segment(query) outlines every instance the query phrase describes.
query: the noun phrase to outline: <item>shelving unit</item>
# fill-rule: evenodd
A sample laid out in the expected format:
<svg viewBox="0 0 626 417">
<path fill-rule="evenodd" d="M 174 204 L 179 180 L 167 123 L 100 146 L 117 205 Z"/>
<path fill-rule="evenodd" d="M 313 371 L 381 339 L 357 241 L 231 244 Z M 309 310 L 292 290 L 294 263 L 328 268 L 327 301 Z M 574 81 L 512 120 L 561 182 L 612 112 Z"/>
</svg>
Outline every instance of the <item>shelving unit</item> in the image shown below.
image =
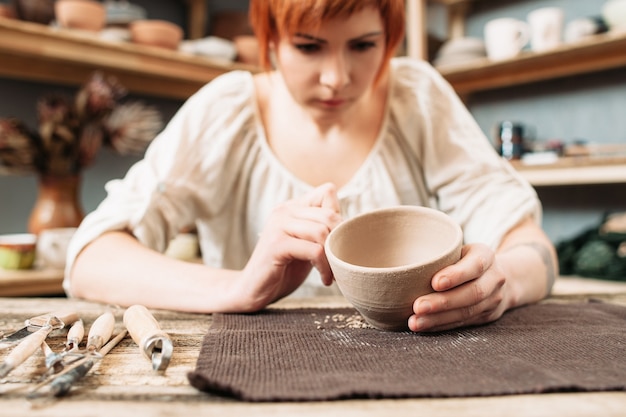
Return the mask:
<svg viewBox="0 0 626 417">
<path fill-rule="evenodd" d="M 233 69 L 256 71 L 254 67 L 185 54 L 160 48 L 138 45 L 128 42 L 115 42 L 102 40 L 92 33 L 51 27 L 22 21 L 0 18 L 0 77 L 55 83 L 76 86 L 85 82 L 93 71 L 100 70 L 117 77 L 130 92 L 153 96 L 185 100 L 200 87 L 217 76 Z"/>
<path fill-rule="evenodd" d="M 501 88 L 619 68 L 626 68 L 626 31 L 615 31 L 589 37 L 574 43 L 564 44 L 550 51 L 539 53 L 527 51 L 512 59 L 495 62 L 485 58 L 462 64 L 443 66 L 437 68 L 460 96 L 466 99 L 474 93 Z M 552 186 L 626 183 L 626 158 L 562 158 L 556 164 L 533 166 L 514 163 L 515 168 L 534 186 Z M 407 2 L 407 53 L 411 56 L 422 59 L 428 55 L 426 14 L 429 5 L 438 4 L 446 7 L 448 19 L 448 38 L 457 38 L 465 35 L 465 17 L 474 3 L 487 0 L 417 0 Z"/>
<path fill-rule="evenodd" d="M 626 183 L 626 157 L 604 158 L 567 158 L 561 158 L 557 163 L 542 165 L 525 165 L 517 161 L 512 163 L 521 175 L 529 181 L 534 186 L 553 186 L 576 185 L 611 184 Z"/>
<path fill-rule="evenodd" d="M 626 67 L 626 31 L 615 31 L 586 38 L 577 42 L 563 45 L 550 51 L 539 53 L 527 51 L 512 59 L 495 62 L 485 58 L 463 64 L 438 67 L 439 71 L 451 84 L 459 95 L 464 96 L 474 93 L 499 88 L 526 84 L 539 81 L 571 76 L 617 68 Z M 453 38 L 463 36 L 465 29 L 464 19 L 472 3 L 488 0 L 417 0 L 413 2 L 408 2 L 407 13 L 407 50 L 409 55 L 418 58 L 426 57 L 428 52 L 422 46 L 426 44 L 427 33 L 425 20 L 427 5 L 433 3 L 444 5 L 448 11 L 448 37 Z"/>
<path fill-rule="evenodd" d="M 256 67 L 219 61 L 162 49 L 141 46 L 130 43 L 104 41 L 89 33 L 54 28 L 32 23 L 0 18 L 0 77 L 54 83 L 75 86 L 81 85 L 93 71 L 100 70 L 115 76 L 133 93 L 184 100 L 203 85 L 219 75 L 234 69 L 257 71 Z M 626 67 L 626 32 L 599 35 L 540 54 L 527 52 L 513 59 L 494 63 L 485 58 L 469 64 L 437 68 L 461 96 L 492 89 L 617 68 Z M 407 2 L 407 50 L 410 56 L 423 57 L 427 55 L 425 26 L 426 12 L 429 3 L 439 3 L 448 9 L 450 36 L 461 36 L 464 30 L 464 18 L 472 3 L 485 0 L 412 0 Z M 626 183 L 626 162 L 606 166 L 594 164 L 587 167 L 518 167 L 535 185 L 555 185 L 571 183 Z M 196 37 L 207 18 L 203 0 L 185 0 L 189 7 L 189 25 Z"/>
<path fill-rule="evenodd" d="M 626 32 L 610 32 L 603 34 L 595 35 L 571 44 L 565 44 L 550 51 L 541 53 L 531 52 L 524 52 L 514 59 L 496 62 L 492 62 L 485 58 L 463 65 L 443 67 L 437 68 L 440 72 L 451 84 L 460 95 L 464 95 L 507 86 L 517 85 L 617 68 L 626 67 Z"/>
</svg>

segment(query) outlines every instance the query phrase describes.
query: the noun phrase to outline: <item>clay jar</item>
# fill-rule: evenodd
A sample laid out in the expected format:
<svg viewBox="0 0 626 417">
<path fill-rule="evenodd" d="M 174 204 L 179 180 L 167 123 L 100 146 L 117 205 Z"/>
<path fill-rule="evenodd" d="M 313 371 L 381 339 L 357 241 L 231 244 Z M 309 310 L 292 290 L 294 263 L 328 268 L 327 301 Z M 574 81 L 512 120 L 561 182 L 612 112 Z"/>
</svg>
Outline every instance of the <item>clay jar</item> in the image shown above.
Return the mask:
<svg viewBox="0 0 626 417">
<path fill-rule="evenodd" d="M 430 208 L 411 206 L 397 206 L 364 213 L 345 221 L 331 231 L 325 244 L 325 252 L 339 289 L 346 298 L 373 327 L 383 330 L 398 331 L 408 330 L 408 318 L 413 314 L 412 305 L 417 298 L 433 291 L 430 280 L 437 271 L 460 260 L 463 235 L 460 226 L 444 213 Z"/>
</svg>

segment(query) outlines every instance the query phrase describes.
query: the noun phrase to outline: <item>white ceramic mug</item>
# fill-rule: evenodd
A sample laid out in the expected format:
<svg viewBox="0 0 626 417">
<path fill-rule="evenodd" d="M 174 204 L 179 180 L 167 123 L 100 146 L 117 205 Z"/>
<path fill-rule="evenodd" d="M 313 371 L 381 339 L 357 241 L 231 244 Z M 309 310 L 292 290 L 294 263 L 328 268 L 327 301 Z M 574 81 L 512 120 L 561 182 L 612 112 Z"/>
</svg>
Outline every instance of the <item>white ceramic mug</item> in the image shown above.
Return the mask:
<svg viewBox="0 0 626 417">
<path fill-rule="evenodd" d="M 520 52 L 528 42 L 530 38 L 530 28 L 527 22 L 513 18 L 505 17 L 495 19 L 487 22 L 484 29 L 485 43 L 488 58 L 492 60 L 502 60 L 512 58 L 519 54 Z"/>
<path fill-rule="evenodd" d="M 563 9 L 556 7 L 544 7 L 532 11 L 528 14 L 527 19 L 530 26 L 531 36 L 530 42 L 531 50 L 536 52 L 540 52 L 552 49 L 561 44 L 562 38 L 564 19 L 564 14 Z"/>
<path fill-rule="evenodd" d="M 77 228 L 66 227 L 68 228 L 57 228 L 45 229 L 40 232 L 37 241 L 36 258 L 41 267 L 60 269 L 65 268 L 68 246 Z"/>
</svg>

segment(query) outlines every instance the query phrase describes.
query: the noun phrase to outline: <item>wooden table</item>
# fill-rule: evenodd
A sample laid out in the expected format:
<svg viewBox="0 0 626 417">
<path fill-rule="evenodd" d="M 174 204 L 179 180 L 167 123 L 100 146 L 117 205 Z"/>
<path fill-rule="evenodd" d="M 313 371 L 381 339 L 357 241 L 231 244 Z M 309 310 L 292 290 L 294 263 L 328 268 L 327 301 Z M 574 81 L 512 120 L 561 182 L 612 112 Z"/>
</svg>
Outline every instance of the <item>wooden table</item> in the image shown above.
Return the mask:
<svg viewBox="0 0 626 417">
<path fill-rule="evenodd" d="M 0 297 L 25 296 L 63 295 L 62 283 L 64 275 L 63 269 L 37 268 L 22 270 L 7 270 L 0 268 Z"/>
<path fill-rule="evenodd" d="M 190 386 L 186 374 L 194 368 L 202 339 L 211 322 L 211 315 L 177 313 L 157 310 L 153 313 L 161 325 L 172 337 L 175 348 L 170 365 L 164 373 L 155 373 L 130 337 L 126 337 L 116 348 L 92 369 L 91 373 L 66 397 L 56 400 L 28 401 L 25 394 L 34 386 L 33 381 L 43 370 L 43 356 L 39 351 L 7 376 L 0 385 L 0 409 L 5 416 L 53 416 L 66 417 L 91 415 L 124 416 L 196 415 L 225 417 L 241 415 L 252 416 L 335 416 L 348 417 L 357 415 L 474 416 L 486 417 L 491 416 L 624 416 L 626 408 L 626 392 L 574 393 L 438 399 L 365 400 L 295 403 L 246 403 L 202 393 Z M 26 318 L 50 311 L 72 308 L 79 312 L 88 328 L 96 317 L 110 307 L 100 304 L 62 298 L 0 298 L 0 330 L 19 327 Z M 626 284 L 571 278 L 562 278 L 557 281 L 554 294 L 547 302 L 577 301 L 589 298 L 599 298 L 626 305 Z M 341 297 L 307 299 L 288 299 L 275 304 L 284 308 L 305 307 L 336 307 L 348 305 Z M 49 343 L 55 351 L 63 344 L 63 337 L 55 336 L 49 339 Z M 114 309 L 118 320 L 116 332 L 122 328 L 123 309 Z M 0 361 L 8 354 L 6 350 L 0 353 Z"/>
</svg>

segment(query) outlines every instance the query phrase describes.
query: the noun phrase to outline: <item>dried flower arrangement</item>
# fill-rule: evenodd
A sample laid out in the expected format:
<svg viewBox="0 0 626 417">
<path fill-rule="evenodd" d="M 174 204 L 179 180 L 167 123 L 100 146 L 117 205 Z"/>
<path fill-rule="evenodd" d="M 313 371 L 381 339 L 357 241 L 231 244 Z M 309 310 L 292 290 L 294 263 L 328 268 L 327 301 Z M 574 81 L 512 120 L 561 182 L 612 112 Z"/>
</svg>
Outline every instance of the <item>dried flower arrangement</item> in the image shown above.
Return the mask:
<svg viewBox="0 0 626 417">
<path fill-rule="evenodd" d="M 114 77 L 105 77 L 101 72 L 95 72 L 79 90 L 73 100 L 59 95 L 47 95 L 39 99 L 37 106 L 38 121 L 39 125 L 37 130 L 31 130 L 22 122 L 14 118 L 0 119 L 0 174 L 19 174 L 36 173 L 40 175 L 66 176 L 80 174 L 83 169 L 91 165 L 101 147 L 108 146 L 121 155 L 136 154 L 143 152 L 149 143 L 162 128 L 163 124 L 160 113 L 154 108 L 139 102 L 121 102 L 128 92 Z"/>
</svg>

